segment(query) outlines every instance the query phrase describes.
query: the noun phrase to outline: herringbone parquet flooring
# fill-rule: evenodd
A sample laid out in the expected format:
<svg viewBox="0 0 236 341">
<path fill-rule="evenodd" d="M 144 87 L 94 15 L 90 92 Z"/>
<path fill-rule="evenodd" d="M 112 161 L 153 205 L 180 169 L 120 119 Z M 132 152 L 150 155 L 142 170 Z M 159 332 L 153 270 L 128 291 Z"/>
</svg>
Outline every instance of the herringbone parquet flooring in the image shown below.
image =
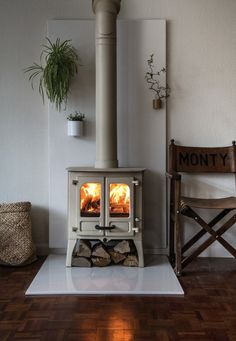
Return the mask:
<svg viewBox="0 0 236 341">
<path fill-rule="evenodd" d="M 194 263 L 187 267 L 181 281 L 186 293 L 185 298 L 169 297 L 115 296 L 91 297 L 71 296 L 25 297 L 24 293 L 44 260 L 40 259 L 30 266 L 19 268 L 0 267 L 0 341 L 21 341 L 25 340 L 38 341 L 105 341 L 184 340 L 188 341 L 195 340 L 217 341 L 236 340 L 236 261 L 232 259 L 199 259 Z"/>
</svg>

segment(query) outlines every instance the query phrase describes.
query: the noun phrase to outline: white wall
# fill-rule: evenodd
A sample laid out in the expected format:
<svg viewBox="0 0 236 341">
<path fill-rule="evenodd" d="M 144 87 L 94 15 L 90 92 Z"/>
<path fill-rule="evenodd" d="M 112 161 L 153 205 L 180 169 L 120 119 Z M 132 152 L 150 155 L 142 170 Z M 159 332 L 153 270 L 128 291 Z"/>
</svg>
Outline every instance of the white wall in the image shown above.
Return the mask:
<svg viewBox="0 0 236 341">
<path fill-rule="evenodd" d="M 236 4 L 235 0 L 123 0 L 119 17 L 124 19 L 147 18 L 167 18 L 167 52 L 168 78 L 172 91 L 168 106 L 168 136 L 173 137 L 182 144 L 197 145 L 227 145 L 235 138 L 236 78 Z M 48 212 L 48 137 L 47 107 L 43 106 L 37 92 L 31 90 L 22 69 L 38 59 L 40 52 L 40 45 L 45 41 L 47 20 L 58 18 L 93 18 L 90 0 L 0 0 L 0 41 L 1 45 L 0 62 L 0 139 L 0 201 L 30 200 L 34 206 L 33 218 L 35 239 L 38 244 L 47 244 Z M 203 183 L 210 186 L 214 192 L 215 185 L 205 178 Z M 231 191 L 233 184 L 226 181 L 226 192 Z M 218 181 L 218 186 L 225 192 L 225 187 Z M 149 37 L 155 41 L 155 32 Z"/>
<path fill-rule="evenodd" d="M 9 202 L 25 200 L 31 201 L 33 206 L 32 214 L 34 238 L 40 249 L 46 250 L 48 246 L 48 122 L 47 105 L 43 105 L 37 91 L 33 91 L 23 72 L 24 68 L 31 65 L 33 61 L 37 61 L 41 51 L 41 44 L 45 43 L 45 38 L 47 30 L 47 20 L 52 18 L 65 16 L 70 17 L 77 16 L 92 17 L 92 13 L 87 0 L 79 1 L 52 1 L 22 0 L 18 1 L 0 0 L 0 41 L 1 45 L 0 60 L 0 202 Z"/>
</svg>

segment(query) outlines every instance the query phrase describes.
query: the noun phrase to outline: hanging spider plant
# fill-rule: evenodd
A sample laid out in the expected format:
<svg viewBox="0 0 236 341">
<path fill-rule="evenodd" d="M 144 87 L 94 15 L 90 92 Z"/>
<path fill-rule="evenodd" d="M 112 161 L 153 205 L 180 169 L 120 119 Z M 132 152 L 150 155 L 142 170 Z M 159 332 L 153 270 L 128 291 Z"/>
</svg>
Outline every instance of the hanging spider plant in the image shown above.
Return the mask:
<svg viewBox="0 0 236 341">
<path fill-rule="evenodd" d="M 78 71 L 79 58 L 74 48 L 70 43 L 70 40 L 66 40 L 61 42 L 59 38 L 53 44 L 48 37 L 47 39 L 48 45 L 43 45 L 43 50 L 41 54 L 40 59 L 45 58 L 43 59 L 45 66 L 35 63 L 23 71 L 30 74 L 29 79 L 31 82 L 32 88 L 34 88 L 34 83 L 35 79 L 39 77 L 39 92 L 42 97 L 43 101 L 46 94 L 51 103 L 55 103 L 57 110 L 60 111 L 63 101 L 66 105 L 72 79 Z"/>
</svg>

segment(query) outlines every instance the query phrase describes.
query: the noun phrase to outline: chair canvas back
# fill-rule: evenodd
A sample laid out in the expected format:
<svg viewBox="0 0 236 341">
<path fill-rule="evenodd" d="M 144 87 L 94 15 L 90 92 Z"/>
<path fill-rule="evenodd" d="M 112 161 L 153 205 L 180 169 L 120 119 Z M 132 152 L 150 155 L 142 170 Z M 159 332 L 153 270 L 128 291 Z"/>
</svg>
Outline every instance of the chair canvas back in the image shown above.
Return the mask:
<svg viewBox="0 0 236 341">
<path fill-rule="evenodd" d="M 171 143 L 169 147 L 169 171 L 184 172 L 204 172 L 227 173 L 236 173 L 236 149 L 235 142 L 234 140 L 232 146 L 224 147 L 194 147 L 180 146 L 175 144 L 174 140 L 171 140 Z"/>
</svg>

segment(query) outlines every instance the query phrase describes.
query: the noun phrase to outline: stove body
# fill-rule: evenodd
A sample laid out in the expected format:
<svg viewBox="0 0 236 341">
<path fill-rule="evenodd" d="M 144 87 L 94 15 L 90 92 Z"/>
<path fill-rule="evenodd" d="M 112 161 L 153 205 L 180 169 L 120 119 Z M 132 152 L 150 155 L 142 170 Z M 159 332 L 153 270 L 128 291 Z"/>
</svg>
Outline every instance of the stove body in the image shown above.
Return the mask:
<svg viewBox="0 0 236 341">
<path fill-rule="evenodd" d="M 108 168 L 104 169 L 98 168 L 89 168 L 73 167 L 68 169 L 68 241 L 66 266 L 71 266 L 73 253 L 77 240 L 81 239 L 98 240 L 105 242 L 112 240 L 133 240 L 137 250 L 139 267 L 144 267 L 143 248 L 143 192 L 143 180 L 144 168 Z"/>
</svg>

